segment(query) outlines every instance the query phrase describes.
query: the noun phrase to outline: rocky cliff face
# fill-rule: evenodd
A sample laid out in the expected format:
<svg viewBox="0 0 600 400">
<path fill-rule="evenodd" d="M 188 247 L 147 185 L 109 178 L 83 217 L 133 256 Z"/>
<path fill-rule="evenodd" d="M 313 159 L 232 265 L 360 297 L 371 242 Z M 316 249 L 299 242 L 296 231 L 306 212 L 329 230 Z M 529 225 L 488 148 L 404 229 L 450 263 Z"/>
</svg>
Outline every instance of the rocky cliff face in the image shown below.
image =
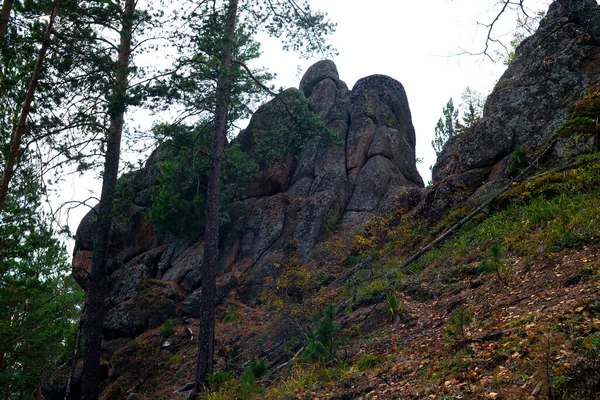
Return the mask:
<svg viewBox="0 0 600 400">
<path fill-rule="evenodd" d="M 283 94 L 289 98 L 305 96 L 312 111 L 319 115 L 340 138 L 339 145 L 323 149 L 309 143 L 296 159 L 289 155 L 281 155 L 282 162 L 270 167 L 255 152 L 256 141 L 274 131 L 288 116 L 279 100 L 274 99 L 258 109 L 248 126 L 237 138 L 243 151 L 255 158 L 261 167 L 261 176 L 247 187 L 245 199 L 232 205 L 228 211 L 233 221 L 223 228 L 220 263 L 219 294 L 221 298 L 234 289 L 240 291 L 241 297 L 251 303 L 258 301 L 266 278 L 276 276 L 280 272 L 276 266 L 291 252 L 296 252 L 303 261 L 310 260 L 312 248 L 326 235 L 326 225 L 337 221 L 347 228 L 354 228 L 373 215 L 385 213 L 399 197 L 414 205 L 418 201 L 423 182 L 415 167 L 415 135 L 406 94 L 401 84 L 389 77 L 376 75 L 361 79 L 351 91 L 339 78 L 335 63 L 321 60 L 307 71 L 300 84 L 300 90 L 289 89 Z M 113 246 L 104 334 L 107 340 L 132 337 L 175 316 L 196 316 L 200 292 L 203 245 L 201 236 L 194 238 L 160 234 L 144 217 L 150 203 L 147 192 L 156 175 L 156 162 L 153 156 L 144 169 L 130 174 L 126 178 L 134 189 L 133 204 L 128 205 L 128 216 L 113 228 Z M 73 265 L 74 274 L 84 287 L 91 256 L 94 213 L 89 213 L 78 228 Z"/>
<path fill-rule="evenodd" d="M 522 42 L 517 49 L 515 58 L 498 82 L 486 102 L 481 120 L 468 132 L 450 139 L 437 160 L 432 175 L 434 186 L 425 196 L 428 200 L 420 207 L 421 211 L 438 219 L 442 217 L 445 211 L 475 193 L 479 195 L 492 192 L 507 179 L 507 165 L 511 155 L 519 146 L 531 154 L 540 151 L 550 144 L 549 140 L 561 125 L 571 114 L 574 102 L 584 96 L 587 90 L 600 81 L 600 9 L 595 0 L 561 0 L 553 3 L 536 33 Z M 565 154 L 565 146 L 571 146 L 564 137 L 555 146 L 554 154 Z M 587 145 L 579 146 L 578 152 L 585 152 L 593 143 L 593 139 Z"/>
</svg>

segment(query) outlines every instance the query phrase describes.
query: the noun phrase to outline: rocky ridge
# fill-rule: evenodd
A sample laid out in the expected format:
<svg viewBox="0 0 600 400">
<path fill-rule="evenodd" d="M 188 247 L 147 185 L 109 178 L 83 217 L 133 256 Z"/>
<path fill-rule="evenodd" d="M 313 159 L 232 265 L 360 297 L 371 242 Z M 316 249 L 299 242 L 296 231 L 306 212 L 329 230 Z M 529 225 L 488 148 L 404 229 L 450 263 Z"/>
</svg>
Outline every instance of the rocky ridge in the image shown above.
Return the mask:
<svg viewBox="0 0 600 400">
<path fill-rule="evenodd" d="M 573 143 L 572 138 L 552 138 L 559 128 L 571 115 L 573 104 L 585 95 L 587 90 L 600 81 L 600 10 L 595 0 L 577 1 L 555 1 L 550 7 L 538 30 L 518 46 L 514 60 L 502 76 L 485 102 L 482 118 L 468 132 L 451 138 L 442 150 L 432 171 L 433 187 L 424 195 L 426 199 L 419 207 L 419 212 L 439 221 L 451 207 L 471 197 L 476 201 L 486 194 L 493 193 L 510 179 L 508 166 L 514 151 L 520 148 L 532 155 L 541 151 L 551 145 L 550 156 L 558 159 L 588 152 L 594 145 L 595 138 L 587 137 L 584 143 Z M 559 139 L 550 144 L 550 138 Z"/>
<path fill-rule="evenodd" d="M 548 147 L 547 156 L 559 161 L 598 146 L 596 136 L 563 137 L 555 133 L 571 114 L 573 104 L 590 88 L 600 84 L 600 9 L 593 0 L 578 2 L 559 0 L 552 5 L 538 32 L 521 44 L 517 57 L 500 80 L 486 103 L 482 119 L 468 132 L 449 140 L 433 170 L 433 185 L 425 189 L 415 166 L 415 134 L 405 93 L 400 83 L 388 77 L 376 75 L 361 79 L 351 91 L 339 77 L 334 62 L 322 60 L 307 71 L 298 90 L 288 89 L 288 96 L 306 96 L 311 110 L 318 114 L 341 139 L 341 145 L 325 149 L 308 144 L 297 158 L 287 157 L 284 164 L 269 168 L 262 162 L 261 178 L 249 186 L 246 199 L 235 204 L 229 211 L 233 222 L 224 227 L 221 244 L 219 299 L 234 291 L 247 305 L 257 304 L 267 279 L 282 273 L 277 267 L 292 250 L 306 263 L 327 233 L 324 227 L 333 221 L 343 228 L 356 228 L 371 217 L 400 208 L 433 223 L 444 218 L 453 207 L 476 204 L 510 181 L 511 154 L 519 147 L 532 154 Z M 143 332 L 158 327 L 168 318 L 194 319 L 201 279 L 202 237 L 180 237 L 160 234 L 143 216 L 149 205 L 147 186 L 153 180 L 155 160 L 150 159 L 145 169 L 128 176 L 137 188 L 131 214 L 113 229 L 113 250 L 109 281 L 110 288 L 104 332 L 104 357 L 114 369 L 119 362 L 117 357 L 131 340 Z M 274 99 L 261 107 L 238 139 L 246 152 L 252 153 L 256 138 L 274 128 L 273 114 L 281 113 L 281 105 Z M 80 284 L 85 285 L 85 270 L 89 268 L 93 214 L 89 214 L 79 227 L 72 269 Z"/>
</svg>

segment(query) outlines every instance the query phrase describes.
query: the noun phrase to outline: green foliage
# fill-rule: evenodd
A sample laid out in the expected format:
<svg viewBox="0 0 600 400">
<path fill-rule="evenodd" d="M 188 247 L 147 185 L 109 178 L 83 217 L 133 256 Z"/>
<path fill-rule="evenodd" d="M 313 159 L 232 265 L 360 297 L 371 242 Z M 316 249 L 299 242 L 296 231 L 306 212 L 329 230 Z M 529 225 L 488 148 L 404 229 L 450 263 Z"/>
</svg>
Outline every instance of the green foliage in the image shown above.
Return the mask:
<svg viewBox="0 0 600 400">
<path fill-rule="evenodd" d="M 315 281 L 305 266 L 300 261 L 297 253 L 292 253 L 283 265 L 281 275 L 277 278 L 268 277 L 266 281 L 267 285 L 271 287 L 269 290 L 264 290 L 261 296 L 261 301 L 265 302 L 268 306 L 276 309 L 280 309 L 286 305 L 298 306 L 302 304 L 307 296 L 315 287 Z"/>
<path fill-rule="evenodd" d="M 74 345 L 79 314 L 84 296 L 70 274 L 71 268 L 63 245 L 54 237 L 54 233 L 44 215 L 40 212 L 39 197 L 40 192 L 32 171 L 24 163 L 13 181 L 17 189 L 10 193 L 0 220 L 0 314 L 0 384 L 5 394 L 11 397 L 21 392 L 28 396 L 32 395 L 46 374 L 60 362 L 67 361 Z"/>
<path fill-rule="evenodd" d="M 241 315 L 239 312 L 235 311 L 228 311 L 224 312 L 220 320 L 224 323 L 230 323 L 236 321 L 240 319 Z"/>
<path fill-rule="evenodd" d="M 595 134 L 598 130 L 598 120 L 588 117 L 575 117 L 569 119 L 561 124 L 557 132 L 560 137 L 569 137 L 577 135 L 590 135 Z"/>
<path fill-rule="evenodd" d="M 438 121 L 434 130 L 434 138 L 431 143 L 437 157 L 440 154 L 446 142 L 452 137 L 458 134 L 461 126 L 458 120 L 459 110 L 455 108 L 452 98 L 451 98 L 443 109 L 443 116 Z"/>
<path fill-rule="evenodd" d="M 437 157 L 439 156 L 445 144 L 449 139 L 470 129 L 480 118 L 483 110 L 484 100 L 481 95 L 467 86 L 461 95 L 462 101 L 461 106 L 465 111 L 459 120 L 460 110 L 454 104 L 452 97 L 443 109 L 442 116 L 438 121 L 434 129 L 434 138 L 431 143 Z"/>
<path fill-rule="evenodd" d="M 519 173 L 527 164 L 528 158 L 528 154 L 526 150 L 519 145 L 517 145 L 511 154 L 509 158 L 508 164 L 507 171 L 509 175 L 513 176 Z"/>
<path fill-rule="evenodd" d="M 165 338 L 169 337 L 173 334 L 174 330 L 174 324 L 173 320 L 169 319 L 168 319 L 161 325 L 160 330 L 160 334 Z"/>
<path fill-rule="evenodd" d="M 400 302 L 395 294 L 396 293 L 391 292 L 387 294 L 386 298 L 387 300 L 388 310 L 390 314 L 393 318 L 395 318 L 400 315 L 405 311 L 405 307 L 404 304 L 400 303 Z"/>
<path fill-rule="evenodd" d="M 480 94 L 474 91 L 469 87 L 467 86 L 463 92 L 461 97 L 462 99 L 461 107 L 466 110 L 462 116 L 462 129 L 470 129 L 480 118 L 483 110 L 484 100 Z"/>
<path fill-rule="evenodd" d="M 252 360 L 240 375 L 236 375 L 235 371 L 218 371 L 207 377 L 211 391 L 208 395 L 207 399 L 226 399 L 233 398 L 240 399 L 255 398 L 256 394 L 261 390 L 256 381 L 267 374 L 268 368 L 266 361 L 262 359 L 260 360 Z"/>
<path fill-rule="evenodd" d="M 235 378 L 235 375 L 233 371 L 217 371 L 207 377 L 209 383 L 212 391 L 218 391 L 222 388 L 229 382 Z"/>
<path fill-rule="evenodd" d="M 600 363 L 600 333 L 594 333 L 585 338 L 582 344 L 583 352 L 586 357 L 591 360 L 595 360 L 596 363 Z"/>
<path fill-rule="evenodd" d="M 504 264 L 501 259 L 506 250 L 505 248 L 496 244 L 490 247 L 489 254 L 490 252 L 490 258 L 482 261 L 477 268 L 477 272 L 482 274 L 491 273 L 495 273 L 500 283 L 505 284 L 506 282 L 506 278 L 505 276 L 506 272 Z"/>
<path fill-rule="evenodd" d="M 458 260 L 462 263 L 473 261 L 480 257 L 481 249 L 488 249 L 494 245 L 500 245 L 516 257 L 523 257 L 530 260 L 553 251 L 560 251 L 566 248 L 578 248 L 594 238 L 600 237 L 600 205 L 597 200 L 600 190 L 597 184 L 600 180 L 600 166 L 597 156 L 580 157 L 580 165 L 571 171 L 551 172 L 514 186 L 501 200 L 505 208 L 490 215 L 484 215 L 465 224 L 454 238 L 441 246 L 432 250 L 410 265 L 405 273 L 446 267 L 449 260 Z"/>
<path fill-rule="evenodd" d="M 368 284 L 360 286 L 357 290 L 357 301 L 362 302 L 368 303 L 379 300 L 384 298 L 390 287 L 390 282 L 386 279 L 374 279 L 376 280 L 371 280 Z"/>
<path fill-rule="evenodd" d="M 581 99 L 576 101 L 569 119 L 562 123 L 556 134 L 561 138 L 588 138 L 593 135 L 596 137 L 596 149 L 600 148 L 600 89 L 597 85 L 588 89 Z"/>
<path fill-rule="evenodd" d="M 323 230 L 325 233 L 329 233 L 333 231 L 333 230 L 337 224 L 338 220 L 338 216 L 336 212 L 333 210 L 329 210 L 326 215 L 324 221 L 323 226 Z"/>
<path fill-rule="evenodd" d="M 158 182 L 151 190 L 152 205 L 149 211 L 149 217 L 160 231 L 198 233 L 204 221 L 205 197 L 208 174 L 209 151 L 211 126 L 207 124 L 198 124 L 194 126 L 178 125 L 159 125 L 154 127 L 154 133 L 159 140 L 165 142 L 159 152 L 159 169 Z M 222 197 L 223 209 L 238 197 L 240 189 L 258 174 L 258 166 L 234 145 L 230 145 L 225 149 Z"/>
<path fill-rule="evenodd" d="M 266 360 L 262 359 L 258 360 L 259 361 L 253 360 L 251 361 L 246 369 L 248 373 L 253 375 L 256 379 L 259 379 L 265 375 L 268 370 L 268 366 Z"/>
<path fill-rule="evenodd" d="M 180 354 L 175 354 L 169 358 L 168 362 L 172 365 L 179 365 L 181 362 L 183 358 L 184 357 Z"/>
<path fill-rule="evenodd" d="M 466 326 L 470 325 L 473 319 L 473 315 L 469 311 L 465 309 L 456 309 L 450 316 L 448 320 L 446 325 L 445 334 L 449 337 L 457 339 L 461 341 L 466 349 L 468 342 L 465 331 Z"/>
<path fill-rule="evenodd" d="M 330 130 L 322 119 L 308 109 L 308 101 L 297 89 L 288 89 L 277 96 L 269 105 L 258 110 L 253 121 L 247 128 L 253 132 L 256 143 L 256 152 L 259 157 L 268 166 L 286 161 L 290 156 L 295 159 L 299 156 L 303 148 L 309 144 L 319 147 L 323 147 L 340 144 L 340 139 L 337 134 Z"/>
<path fill-rule="evenodd" d="M 362 355 L 358 360 L 356 364 L 360 372 L 366 371 L 372 369 L 376 367 L 381 364 L 381 359 L 375 354 L 371 353 L 367 353 L 367 354 Z"/>
<path fill-rule="evenodd" d="M 336 322 L 337 310 L 333 304 L 329 304 L 325 309 L 322 316 L 314 313 L 313 320 L 317 325 L 315 331 L 310 333 L 308 337 L 309 340 L 304 353 L 307 359 L 314 362 L 330 363 L 337 359 L 336 355 L 337 350 L 341 343 L 338 334 L 341 326 Z"/>
</svg>

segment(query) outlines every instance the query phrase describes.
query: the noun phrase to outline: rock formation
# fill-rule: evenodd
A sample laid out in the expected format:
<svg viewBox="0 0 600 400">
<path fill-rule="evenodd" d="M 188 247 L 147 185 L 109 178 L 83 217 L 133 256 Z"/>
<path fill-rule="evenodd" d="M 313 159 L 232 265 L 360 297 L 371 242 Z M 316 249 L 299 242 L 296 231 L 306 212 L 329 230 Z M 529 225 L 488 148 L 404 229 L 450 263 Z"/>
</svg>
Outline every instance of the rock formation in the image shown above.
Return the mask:
<svg viewBox="0 0 600 400">
<path fill-rule="evenodd" d="M 406 95 L 401 84 L 389 77 L 376 75 L 358 81 L 351 92 L 339 77 L 335 63 L 322 60 L 311 67 L 301 81 L 300 90 L 289 89 L 283 94 L 289 99 L 306 96 L 310 109 L 321 117 L 340 138 L 340 145 L 322 149 L 310 142 L 296 159 L 288 155 L 282 155 L 283 162 L 269 167 L 255 152 L 256 140 L 274 130 L 287 116 L 279 100 L 275 99 L 261 106 L 254 115 L 247 128 L 236 138 L 245 152 L 255 158 L 261 167 L 261 176 L 247 187 L 244 199 L 232 205 L 228 212 L 233 221 L 222 229 L 219 292 L 221 298 L 232 289 L 239 290 L 246 301 L 255 302 L 259 300 L 265 278 L 278 275 L 277 263 L 282 262 L 291 245 L 295 247 L 302 260 L 309 260 L 313 246 L 324 237 L 326 219 L 337 221 L 349 228 L 389 208 L 404 187 L 403 196 L 412 195 L 418 200 L 423 183 L 415 164 L 415 134 Z M 166 319 L 178 316 L 196 316 L 200 291 L 203 244 L 201 236 L 193 238 L 161 233 L 144 217 L 150 203 L 148 187 L 156 178 L 156 154 L 148 162 L 145 168 L 125 176 L 135 192 L 127 217 L 113 228 L 107 311 L 104 326 L 104 336 L 107 341 L 136 336 L 143 331 L 160 326 Z M 76 248 L 73 260 L 73 271 L 80 284 L 85 287 L 85 275 L 90 266 L 94 215 L 92 211 L 83 220 L 77 232 Z"/>
<path fill-rule="evenodd" d="M 433 170 L 433 185 L 425 190 L 415 164 L 415 133 L 405 92 L 401 84 L 389 77 L 376 75 L 359 80 L 351 91 L 340 78 L 333 61 L 321 61 L 312 66 L 303 77 L 299 89 L 287 89 L 285 96 L 307 99 L 310 109 L 321 117 L 340 138 L 340 145 L 323 149 L 309 142 L 296 158 L 289 154 L 280 154 L 281 163 L 270 167 L 255 153 L 256 141 L 274 129 L 286 117 L 278 100 L 272 100 L 258 109 L 247 128 L 236 139 L 242 149 L 256 159 L 261 168 L 261 176 L 247 187 L 245 198 L 231 205 L 228 211 L 231 222 L 224 226 L 220 245 L 219 298 L 234 290 L 247 305 L 258 302 L 267 278 L 277 276 L 281 271 L 277 267 L 290 252 L 295 252 L 302 261 L 309 261 L 314 248 L 327 234 L 325 227 L 335 220 L 342 229 L 356 228 L 373 215 L 386 213 L 399 205 L 415 214 L 437 221 L 443 218 L 451 208 L 466 200 L 476 201 L 509 179 L 507 168 L 511 153 L 519 146 L 532 153 L 552 144 L 554 155 L 560 158 L 569 139 L 549 140 L 570 114 L 573 103 L 589 88 L 600 83 L 600 9 L 594 0 L 559 0 L 553 4 L 538 31 L 518 47 L 516 58 L 499 81 L 485 105 L 483 117 L 470 131 L 451 139 L 444 148 Z M 149 186 L 156 181 L 157 161 L 154 154 L 144 169 L 127 175 L 135 190 L 127 213 L 113 229 L 106 319 L 104 323 L 104 356 L 116 372 L 118 361 L 111 360 L 132 338 L 149 329 L 158 327 L 168 318 L 194 319 L 197 312 L 203 252 L 202 238 L 160 233 L 145 217 L 150 204 Z M 73 265 L 74 276 L 83 287 L 90 264 L 94 213 L 89 213 L 78 228 Z M 582 147 L 597 145 L 593 138 Z"/>
<path fill-rule="evenodd" d="M 585 94 L 587 89 L 600 82 L 600 9 L 595 0 L 560 0 L 553 3 L 536 33 L 523 41 L 516 50 L 515 58 L 498 82 L 485 103 L 482 119 L 469 131 L 450 139 L 439 156 L 432 175 L 434 185 L 425 195 L 427 200 L 420 207 L 420 211 L 439 220 L 448 209 L 464 200 L 477 191 L 477 195 L 487 192 L 491 194 L 506 176 L 506 169 L 511 153 L 519 147 L 531 153 L 541 150 L 564 121 L 568 119 L 575 101 Z"/>
</svg>

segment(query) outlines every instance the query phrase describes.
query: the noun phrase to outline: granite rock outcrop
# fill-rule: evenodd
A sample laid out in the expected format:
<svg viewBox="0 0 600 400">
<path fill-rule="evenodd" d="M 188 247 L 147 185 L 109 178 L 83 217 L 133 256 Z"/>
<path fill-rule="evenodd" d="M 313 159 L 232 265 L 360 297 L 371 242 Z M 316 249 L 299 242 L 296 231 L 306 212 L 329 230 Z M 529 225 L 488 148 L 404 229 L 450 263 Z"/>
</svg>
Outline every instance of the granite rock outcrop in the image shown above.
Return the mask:
<svg viewBox="0 0 600 400">
<path fill-rule="evenodd" d="M 346 229 L 359 227 L 362 222 L 393 207 L 395 197 L 411 194 L 413 206 L 418 202 L 423 185 L 415 163 L 415 135 L 406 93 L 400 83 L 387 76 L 376 75 L 359 80 L 351 91 L 340 78 L 335 63 L 326 60 L 318 62 L 306 71 L 298 89 L 288 89 L 281 95 L 289 101 L 305 97 L 310 110 L 321 117 L 340 140 L 335 146 L 322 148 L 315 143 L 308 143 L 297 156 L 280 154 L 278 163 L 270 166 L 256 150 L 256 142 L 290 118 L 279 99 L 274 99 L 258 108 L 247 127 L 235 138 L 242 150 L 256 161 L 260 168 L 260 176 L 246 187 L 243 198 L 231 205 L 228 211 L 231 221 L 223 227 L 220 246 L 219 297 L 223 298 L 231 290 L 237 290 L 245 301 L 252 303 L 259 301 L 265 280 L 281 272 L 276 266 L 293 250 L 302 260 L 309 261 L 313 247 L 327 235 L 325 225 L 335 220 Z M 156 183 L 158 155 L 154 154 L 142 170 L 131 173 L 125 177 L 133 188 L 134 193 L 125 213 L 113 227 L 111 261 L 108 269 L 109 295 L 106 302 L 107 311 L 104 326 L 105 340 L 132 337 L 147 329 L 155 328 L 169 318 L 180 316 L 194 317 L 200 292 L 203 245 L 201 232 L 194 237 L 160 233 L 145 216 L 150 204 L 149 187 Z M 91 259 L 94 216 L 92 211 L 82 222 L 78 230 L 73 265 L 74 274 L 83 288 Z"/>
<path fill-rule="evenodd" d="M 442 150 L 432 171 L 433 185 L 424 196 L 429 199 L 418 207 L 421 213 L 439 219 L 448 209 L 475 194 L 491 193 L 510 178 L 507 173 L 511 155 L 516 150 L 532 154 L 538 154 L 549 146 L 561 147 L 565 145 L 566 138 L 553 141 L 555 133 L 571 114 L 573 104 L 585 94 L 587 90 L 600 82 L 600 8 L 595 0 L 558 0 L 551 5 L 538 30 L 517 47 L 514 60 L 499 80 L 485 103 L 482 117 L 470 130 L 450 139 Z M 465 190 L 454 190 L 458 185 Z"/>
</svg>

